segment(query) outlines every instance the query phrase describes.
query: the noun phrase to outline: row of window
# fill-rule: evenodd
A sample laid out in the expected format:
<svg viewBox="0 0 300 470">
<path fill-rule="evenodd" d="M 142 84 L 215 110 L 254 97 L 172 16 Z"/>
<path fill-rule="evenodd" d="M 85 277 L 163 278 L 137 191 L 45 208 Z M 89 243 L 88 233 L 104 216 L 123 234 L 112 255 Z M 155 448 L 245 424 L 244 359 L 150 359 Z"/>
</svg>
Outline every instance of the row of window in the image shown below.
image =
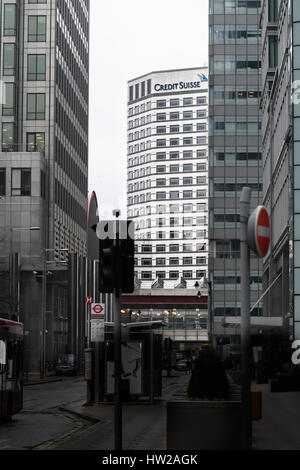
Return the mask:
<svg viewBox="0 0 300 470">
<path fill-rule="evenodd" d="M 148 81 L 143 81 L 140 83 L 138 83 L 129 87 L 129 101 L 132 101 L 146 96 L 147 95 L 151 94 L 151 79 L 146 80 Z"/>
<path fill-rule="evenodd" d="M 234 135 L 259 134 L 261 130 L 261 122 L 258 116 L 247 116 L 247 118 L 244 116 L 219 116 L 215 117 L 210 117 L 210 127 L 214 135 L 218 135 L 226 133 L 226 135 Z"/>
<path fill-rule="evenodd" d="M 203 163 L 191 164 L 193 163 L 187 163 L 182 165 L 176 164 L 167 166 L 165 165 L 157 165 L 156 168 L 156 172 L 157 174 L 168 173 L 175 173 L 199 171 L 203 171 L 204 165 Z"/>
<path fill-rule="evenodd" d="M 179 257 L 161 258 L 157 258 L 153 261 L 152 258 L 141 258 L 141 266 L 150 266 L 154 265 L 159 266 L 172 266 L 176 265 L 177 266 L 182 265 L 186 266 L 187 265 L 206 265 L 207 263 L 207 258 L 204 256 L 197 256 L 196 258 L 190 257 L 183 257 L 181 260 Z M 138 258 L 136 258 L 136 267 L 138 264 Z"/>
<path fill-rule="evenodd" d="M 156 160 L 165 160 L 168 158 L 171 160 L 187 159 L 191 159 L 195 157 L 203 159 L 207 157 L 207 153 L 206 149 L 200 149 L 196 151 L 191 150 L 179 151 L 170 151 L 169 153 L 165 152 L 158 152 L 155 154 Z M 138 156 L 134 158 L 130 158 L 128 161 L 128 166 L 130 167 L 138 165 L 145 163 L 151 162 L 151 154 L 148 154 L 144 156 Z M 136 174 L 133 177 L 145 176 L 142 174 L 145 169 L 140 170 L 136 170 L 132 173 Z M 204 165 L 202 163 L 198 165 Z M 142 172 L 140 175 L 139 172 Z"/>
<path fill-rule="evenodd" d="M 2 151 L 6 152 L 7 151 L 19 151 L 18 147 L 15 143 L 15 123 L 2 123 Z M 39 152 L 44 153 L 45 149 L 45 132 L 30 132 L 26 134 L 26 152 Z"/>
<path fill-rule="evenodd" d="M 31 196 L 31 169 L 21 168 L 23 169 L 13 168 L 11 171 L 11 196 Z M 0 196 L 6 196 L 6 176 L 7 172 L 6 168 L 0 168 Z"/>
<path fill-rule="evenodd" d="M 256 44 L 260 41 L 261 37 L 261 31 L 257 25 L 244 25 L 220 24 L 218 25 L 210 26 L 209 34 L 210 40 L 210 44 L 236 44 L 234 43 L 243 44 Z"/>
<path fill-rule="evenodd" d="M 211 73 L 214 74 L 258 74 L 261 70 L 261 61 L 255 56 L 250 56 L 247 58 L 243 56 L 215 55 L 211 57 Z"/>
<path fill-rule="evenodd" d="M 234 148 L 227 148 L 225 152 L 224 149 L 215 149 L 214 154 L 214 164 L 218 165 L 222 164 L 229 165 L 235 165 L 236 163 L 249 161 L 256 162 L 260 161 L 262 158 L 261 152 L 257 152 L 254 148 L 253 151 L 250 149 L 242 148 L 237 150 Z"/>
<path fill-rule="evenodd" d="M 193 217 L 184 217 L 180 219 L 179 217 L 171 217 L 168 221 L 164 218 L 160 218 L 153 221 L 152 219 L 142 220 L 136 221 L 135 226 L 136 230 L 147 228 L 151 228 L 151 226 L 156 227 L 164 227 L 168 226 L 169 227 L 186 226 L 207 225 L 207 219 L 204 215 L 193 219 Z"/>
<path fill-rule="evenodd" d="M 206 251 L 208 246 L 204 243 L 197 243 L 194 247 L 194 245 L 190 243 L 188 244 L 184 243 L 181 247 L 179 244 L 162 245 L 158 245 L 154 246 L 149 244 L 145 245 L 141 245 L 141 253 L 151 253 L 156 251 L 156 253 L 177 252 L 181 251 L 186 252 L 193 252 Z M 135 253 L 139 252 L 138 247 L 139 249 L 138 245 L 135 245 Z"/>
<path fill-rule="evenodd" d="M 195 111 L 195 114 L 193 110 L 187 110 L 182 112 L 182 113 L 178 111 L 174 112 L 166 113 L 157 113 L 156 116 L 156 121 L 166 121 L 168 116 L 168 120 L 193 119 L 197 118 L 198 119 L 202 119 L 207 117 L 207 110 L 205 109 L 199 109 Z"/>
<path fill-rule="evenodd" d="M 207 143 L 207 137 L 205 136 L 198 136 L 195 138 L 191 136 L 187 137 L 185 137 L 181 139 L 179 138 L 171 138 L 167 141 L 166 139 L 157 139 L 156 142 L 156 147 L 176 146 L 185 145 L 183 146 L 190 145 L 206 145 Z"/>
<path fill-rule="evenodd" d="M 191 122 L 182 126 L 177 125 L 163 126 L 156 126 L 156 134 L 165 134 L 169 133 L 171 134 L 175 133 L 177 134 L 181 133 L 194 132 L 203 132 L 207 130 L 207 126 L 206 123 L 197 123 L 195 127 Z M 128 133 L 128 140 L 131 141 L 146 137 L 152 135 L 152 131 L 151 127 L 146 129 L 142 129 L 141 131 L 137 131 L 133 133 Z"/>
<path fill-rule="evenodd" d="M 207 210 L 207 206 L 206 203 L 201 203 L 193 204 L 190 203 L 186 204 L 171 204 L 167 206 L 166 204 L 159 204 L 152 208 L 149 206 L 138 208 L 133 209 L 135 210 L 128 210 L 128 217 L 135 217 L 147 215 L 151 215 L 151 213 L 161 214 L 165 214 L 170 213 L 168 214 L 183 213 L 190 213 L 203 212 Z"/>
<path fill-rule="evenodd" d="M 228 192 L 241 192 L 244 186 L 247 186 L 251 188 L 251 190 L 256 192 L 258 191 L 262 191 L 262 183 L 248 181 L 244 180 L 239 180 L 241 181 L 229 182 L 214 182 L 214 192 L 223 192 L 221 193 Z M 217 179 L 215 177 L 214 181 Z"/>
<path fill-rule="evenodd" d="M 161 108 L 174 107 L 199 105 L 203 105 L 207 104 L 207 100 L 206 96 L 197 96 L 196 98 L 192 97 L 186 97 L 182 99 L 176 98 L 170 98 L 170 100 L 162 99 L 157 100 L 154 108 Z M 147 111 L 152 109 L 152 105 L 151 101 L 146 102 L 148 103 L 143 103 L 134 107 L 128 109 L 128 115 L 131 116 Z"/>
<path fill-rule="evenodd" d="M 45 93 L 27 93 L 26 114 L 26 120 L 45 120 L 46 98 Z M 4 102 L 2 106 L 2 116 L 13 116 L 15 113 L 16 100 L 15 91 L 15 84 L 6 82 L 4 85 Z"/>
<path fill-rule="evenodd" d="M 194 272 L 191 270 L 183 270 L 182 272 L 176 271 L 171 271 L 168 273 L 170 281 L 171 280 L 176 280 L 180 278 L 181 277 L 185 279 L 201 279 L 206 273 L 206 271 L 202 271 L 198 270 Z M 141 279 L 144 280 L 153 280 L 157 278 L 164 279 L 166 279 L 166 272 L 164 271 L 157 271 L 153 277 L 153 275 L 152 271 L 142 271 L 141 274 Z"/>
<path fill-rule="evenodd" d="M 202 229 L 200 230 L 184 230 L 183 232 L 175 231 L 165 232 L 167 231 L 158 231 L 155 233 L 151 233 L 150 231 L 146 232 L 142 232 L 136 231 L 135 236 L 136 240 L 165 240 L 169 239 L 194 240 L 205 239 L 207 236 L 207 231 Z"/>
<path fill-rule="evenodd" d="M 206 198 L 207 196 L 207 192 L 204 188 L 200 190 L 194 191 L 190 190 L 182 191 L 182 194 L 179 193 L 179 191 L 172 191 L 168 192 L 162 191 L 156 193 L 155 198 L 157 200 L 170 200 L 181 199 Z M 150 192 L 145 194 L 137 195 L 128 197 L 128 205 L 137 204 L 147 202 L 153 200 Z"/>
<path fill-rule="evenodd" d="M 254 104 L 258 104 L 261 96 L 261 91 L 253 87 L 249 90 L 245 90 L 243 86 L 243 88 L 232 86 L 214 86 L 213 93 L 211 96 L 211 104 L 217 105 L 221 104 L 222 105 L 226 104 L 237 105 L 242 105 L 246 104 L 250 105 Z"/>
<path fill-rule="evenodd" d="M 258 14 L 261 7 L 261 0 L 209 0 L 209 14 L 243 14 L 247 13 L 252 14 Z"/>
<path fill-rule="evenodd" d="M 182 139 L 176 138 L 172 138 L 167 141 L 166 139 L 157 139 L 156 142 L 149 141 L 140 143 L 141 144 L 130 145 L 128 148 L 128 153 L 131 154 L 137 152 L 148 150 L 152 148 L 159 148 L 181 146 L 203 145 L 207 145 L 207 136 L 197 136 L 196 138 L 190 137 L 186 137 Z M 249 123 L 248 127 L 252 132 L 255 123 Z M 219 132 L 222 129 L 221 124 L 217 123 L 216 127 Z M 257 128 L 260 123 L 256 123 L 256 128 Z M 238 128 L 242 130 L 242 125 Z"/>
</svg>

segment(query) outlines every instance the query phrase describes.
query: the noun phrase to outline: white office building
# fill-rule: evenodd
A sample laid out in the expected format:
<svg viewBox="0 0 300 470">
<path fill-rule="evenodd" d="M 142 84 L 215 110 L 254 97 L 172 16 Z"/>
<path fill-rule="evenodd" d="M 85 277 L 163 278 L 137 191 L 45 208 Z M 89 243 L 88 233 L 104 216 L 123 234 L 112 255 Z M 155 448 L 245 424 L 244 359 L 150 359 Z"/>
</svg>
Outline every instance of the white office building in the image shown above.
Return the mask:
<svg viewBox="0 0 300 470">
<path fill-rule="evenodd" d="M 136 222 L 136 245 L 135 274 L 138 287 L 162 287 L 166 288 L 181 287 L 192 287 L 207 276 L 208 245 L 207 241 L 208 201 L 208 153 L 207 149 L 208 133 L 208 72 L 206 67 L 154 72 L 128 81 L 128 217 Z"/>
</svg>

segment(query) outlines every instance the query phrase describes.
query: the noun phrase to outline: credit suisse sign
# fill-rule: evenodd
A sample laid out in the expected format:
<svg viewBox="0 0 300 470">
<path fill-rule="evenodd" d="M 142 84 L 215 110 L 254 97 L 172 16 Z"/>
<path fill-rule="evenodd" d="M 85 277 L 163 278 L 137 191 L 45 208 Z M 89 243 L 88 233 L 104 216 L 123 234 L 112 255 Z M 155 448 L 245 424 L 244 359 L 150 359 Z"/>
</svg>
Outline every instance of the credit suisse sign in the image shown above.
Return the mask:
<svg viewBox="0 0 300 470">
<path fill-rule="evenodd" d="M 203 82 L 207 82 L 208 80 L 207 76 L 204 74 L 198 74 L 199 80 L 190 82 L 184 82 L 182 81 L 175 83 L 160 84 L 158 83 L 154 85 L 154 90 L 158 92 L 161 91 L 168 91 L 177 90 L 190 89 L 201 88 L 202 81 Z"/>
</svg>

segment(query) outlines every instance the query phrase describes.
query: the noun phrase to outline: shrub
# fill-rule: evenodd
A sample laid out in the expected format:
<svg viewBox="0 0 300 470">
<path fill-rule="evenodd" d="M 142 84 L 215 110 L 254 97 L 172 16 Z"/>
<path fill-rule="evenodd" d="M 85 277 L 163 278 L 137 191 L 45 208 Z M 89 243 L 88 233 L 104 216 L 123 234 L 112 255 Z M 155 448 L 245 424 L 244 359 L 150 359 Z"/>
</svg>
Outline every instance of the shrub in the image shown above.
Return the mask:
<svg viewBox="0 0 300 470">
<path fill-rule="evenodd" d="M 230 388 L 223 364 L 215 351 L 211 348 L 207 348 L 199 353 L 199 357 L 195 361 L 189 385 L 187 394 L 189 398 L 196 398 L 212 400 L 217 399 L 230 399 Z"/>
</svg>

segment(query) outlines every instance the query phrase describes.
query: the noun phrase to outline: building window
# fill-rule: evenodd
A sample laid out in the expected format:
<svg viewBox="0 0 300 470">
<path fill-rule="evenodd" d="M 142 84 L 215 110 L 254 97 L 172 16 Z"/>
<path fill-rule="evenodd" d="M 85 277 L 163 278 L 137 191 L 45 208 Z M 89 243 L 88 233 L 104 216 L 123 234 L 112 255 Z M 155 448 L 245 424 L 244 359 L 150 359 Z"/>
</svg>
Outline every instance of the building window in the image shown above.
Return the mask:
<svg viewBox="0 0 300 470">
<path fill-rule="evenodd" d="M 191 279 L 193 277 L 192 275 L 192 271 L 183 271 L 183 278 L 187 279 Z"/>
<path fill-rule="evenodd" d="M 30 81 L 42 81 L 46 80 L 46 55 L 44 54 L 29 54 L 28 56 L 27 69 L 27 80 Z"/>
<path fill-rule="evenodd" d="M 166 192 L 157 192 L 156 194 L 156 198 L 157 200 L 161 200 L 166 199 Z"/>
<path fill-rule="evenodd" d="M 150 271 L 142 271 L 141 275 L 141 279 L 147 280 L 151 280 L 152 278 L 152 272 Z"/>
<path fill-rule="evenodd" d="M 191 257 L 184 257 L 183 260 L 183 265 L 192 265 L 193 263 L 193 258 Z"/>
<path fill-rule="evenodd" d="M 5 43 L 3 46 L 3 75 L 6 76 L 12 76 L 15 74 L 16 52 L 16 47 L 15 43 Z"/>
<path fill-rule="evenodd" d="M 165 252 L 166 250 L 166 246 L 164 245 L 157 245 L 156 248 L 156 252 Z"/>
<path fill-rule="evenodd" d="M 268 18 L 269 22 L 277 22 L 278 18 L 278 0 L 268 0 Z"/>
<path fill-rule="evenodd" d="M 31 169 L 12 169 L 11 192 L 12 196 L 30 196 L 31 194 Z"/>
<path fill-rule="evenodd" d="M 169 248 L 170 250 L 170 252 L 179 252 L 179 245 L 177 244 L 170 244 Z"/>
<path fill-rule="evenodd" d="M 169 278 L 172 279 L 178 279 L 179 277 L 179 272 L 177 271 L 170 271 L 169 274 Z"/>
<path fill-rule="evenodd" d="M 164 258 L 157 258 L 156 261 L 156 265 L 158 266 L 162 266 L 166 265 L 166 259 Z"/>
<path fill-rule="evenodd" d="M 176 152 L 170 152 L 170 158 L 171 160 L 178 159 L 179 159 L 179 153 L 178 151 Z"/>
<path fill-rule="evenodd" d="M 191 137 L 187 137 L 183 138 L 183 145 L 193 145 L 193 138 Z"/>
<path fill-rule="evenodd" d="M 15 84 L 13 83 L 4 83 L 4 102 L 2 106 L 2 112 L 3 116 L 13 116 L 15 113 Z"/>
<path fill-rule="evenodd" d="M 171 125 L 170 128 L 170 133 L 179 133 L 179 125 Z"/>
<path fill-rule="evenodd" d="M 171 112 L 170 115 L 170 120 L 179 120 L 179 112 Z"/>
<path fill-rule="evenodd" d="M 43 153 L 45 149 L 45 133 L 27 133 L 27 151 L 30 152 L 34 152 L 38 151 Z"/>
<path fill-rule="evenodd" d="M 150 258 L 142 258 L 141 262 L 142 266 L 152 266 L 152 259 Z"/>
<path fill-rule="evenodd" d="M 269 67 L 272 68 L 276 68 L 278 64 L 278 40 L 277 36 L 268 36 L 269 44 Z"/>
<path fill-rule="evenodd" d="M 4 168 L 0 168 L 0 196 L 5 196 L 6 194 L 6 169 Z"/>
<path fill-rule="evenodd" d="M 193 105 L 193 98 L 189 97 L 187 98 L 183 98 L 183 106 L 189 106 Z"/>
<path fill-rule="evenodd" d="M 27 120 L 44 120 L 45 118 L 45 94 L 43 93 L 28 93 L 27 96 Z"/>
<path fill-rule="evenodd" d="M 179 105 L 179 99 L 170 99 L 170 107 L 178 107 Z"/>
<path fill-rule="evenodd" d="M 29 0 L 28 3 L 31 4 L 46 4 L 47 2 L 47 0 Z"/>
<path fill-rule="evenodd" d="M 193 112 L 191 111 L 184 111 L 183 114 L 183 119 L 192 119 L 193 117 Z"/>
<path fill-rule="evenodd" d="M 197 105 L 201 105 L 206 104 L 206 97 L 204 96 L 202 97 L 197 97 Z"/>
<path fill-rule="evenodd" d="M 172 256 L 169 260 L 169 264 L 172 266 L 177 265 L 179 265 L 179 259 L 178 257 L 174 258 Z"/>
<path fill-rule="evenodd" d="M 166 100 L 157 100 L 156 104 L 157 108 L 161 108 L 166 107 Z"/>
<path fill-rule="evenodd" d="M 4 36 L 15 36 L 16 34 L 16 4 L 5 4 L 4 7 Z"/>
<path fill-rule="evenodd" d="M 40 16 L 37 15 L 33 16 L 28 16 L 28 42 L 46 42 L 46 16 Z"/>
<path fill-rule="evenodd" d="M 9 151 L 13 151 L 14 147 L 14 123 L 3 123 L 2 126 L 2 151 L 4 152 Z"/>
</svg>

